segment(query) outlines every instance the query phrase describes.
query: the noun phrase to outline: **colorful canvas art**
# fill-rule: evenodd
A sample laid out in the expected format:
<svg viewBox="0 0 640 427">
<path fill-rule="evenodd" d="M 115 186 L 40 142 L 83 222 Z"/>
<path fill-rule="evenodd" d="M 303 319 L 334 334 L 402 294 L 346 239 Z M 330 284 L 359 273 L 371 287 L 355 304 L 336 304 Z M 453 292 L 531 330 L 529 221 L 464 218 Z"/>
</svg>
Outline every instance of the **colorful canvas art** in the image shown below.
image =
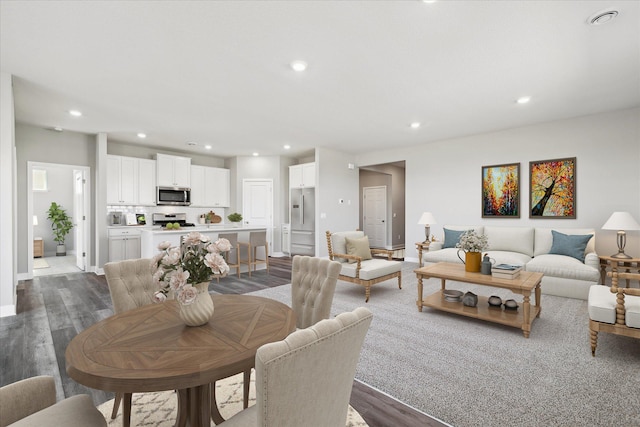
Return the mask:
<svg viewBox="0 0 640 427">
<path fill-rule="evenodd" d="M 501 217 L 520 218 L 520 186 L 519 179 L 520 163 L 489 166 L 482 166 L 482 218 Z"/>
<path fill-rule="evenodd" d="M 569 158 L 530 162 L 530 218 L 576 218 L 576 158 Z"/>
</svg>

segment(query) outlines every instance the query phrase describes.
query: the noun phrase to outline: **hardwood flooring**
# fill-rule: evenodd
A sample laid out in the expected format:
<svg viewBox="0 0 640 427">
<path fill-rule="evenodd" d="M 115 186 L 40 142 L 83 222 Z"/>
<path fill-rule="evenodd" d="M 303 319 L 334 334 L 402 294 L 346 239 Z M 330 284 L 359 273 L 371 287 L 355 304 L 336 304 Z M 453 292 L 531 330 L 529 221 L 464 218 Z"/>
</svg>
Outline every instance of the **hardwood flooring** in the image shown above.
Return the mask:
<svg viewBox="0 0 640 427">
<path fill-rule="evenodd" d="M 77 383 L 67 376 L 64 355 L 67 345 L 76 334 L 91 325 L 113 314 L 110 296 L 105 277 L 90 273 L 69 273 L 38 277 L 18 283 L 17 316 L 0 318 L 0 363 L 2 367 L 0 374 L 0 387 L 35 375 L 50 375 L 54 377 L 59 398 L 85 393 L 92 397 L 96 405 L 113 398 L 113 393 L 88 388 Z M 446 425 L 356 380 L 354 384 L 350 403 L 362 416 L 370 427 L 405 426 L 417 426 L 438 427 Z M 291 283 L 291 258 L 270 258 L 270 271 L 260 270 L 252 274 L 251 278 L 244 272 L 240 279 L 234 274 L 210 284 L 209 291 L 224 294 L 234 293 L 241 294 Z"/>
</svg>

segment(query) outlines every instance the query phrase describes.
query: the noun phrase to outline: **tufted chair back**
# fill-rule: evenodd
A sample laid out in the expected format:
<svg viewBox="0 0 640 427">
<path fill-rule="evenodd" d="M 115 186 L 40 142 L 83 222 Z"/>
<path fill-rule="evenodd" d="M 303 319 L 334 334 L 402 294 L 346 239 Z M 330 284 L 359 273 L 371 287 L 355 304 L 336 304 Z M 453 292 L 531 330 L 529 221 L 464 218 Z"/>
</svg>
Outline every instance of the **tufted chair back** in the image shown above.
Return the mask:
<svg viewBox="0 0 640 427">
<path fill-rule="evenodd" d="M 153 295 L 158 290 L 157 286 L 153 283 L 152 273 L 150 267 L 151 259 L 131 259 L 122 261 L 108 263 L 104 265 L 105 274 L 109 289 L 113 305 L 113 309 L 116 314 L 136 308 L 145 305 L 153 303 Z"/>
<path fill-rule="evenodd" d="M 292 283 L 291 287 L 292 297 L 292 307 L 297 316 L 296 323 L 297 328 L 306 328 L 313 325 L 323 319 L 329 318 L 338 276 L 341 270 L 341 264 L 336 261 L 306 256 L 295 255 L 293 259 L 292 270 Z"/>
</svg>

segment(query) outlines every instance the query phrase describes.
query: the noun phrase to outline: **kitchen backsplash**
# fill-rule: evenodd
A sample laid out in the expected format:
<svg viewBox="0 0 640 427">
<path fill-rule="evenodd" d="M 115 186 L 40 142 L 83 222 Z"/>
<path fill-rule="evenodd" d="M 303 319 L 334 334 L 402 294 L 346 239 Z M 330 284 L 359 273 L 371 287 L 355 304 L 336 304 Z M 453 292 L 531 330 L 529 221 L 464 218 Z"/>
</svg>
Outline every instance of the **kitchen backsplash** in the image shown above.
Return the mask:
<svg viewBox="0 0 640 427">
<path fill-rule="evenodd" d="M 198 224 L 198 219 L 200 215 L 205 214 L 211 211 L 223 218 L 222 219 L 222 223 L 228 223 L 226 208 L 187 207 L 183 206 L 134 206 L 108 205 L 105 219 L 108 222 L 109 213 L 116 211 L 125 213 L 144 214 L 150 220 L 152 213 L 187 213 L 187 222 Z"/>
</svg>

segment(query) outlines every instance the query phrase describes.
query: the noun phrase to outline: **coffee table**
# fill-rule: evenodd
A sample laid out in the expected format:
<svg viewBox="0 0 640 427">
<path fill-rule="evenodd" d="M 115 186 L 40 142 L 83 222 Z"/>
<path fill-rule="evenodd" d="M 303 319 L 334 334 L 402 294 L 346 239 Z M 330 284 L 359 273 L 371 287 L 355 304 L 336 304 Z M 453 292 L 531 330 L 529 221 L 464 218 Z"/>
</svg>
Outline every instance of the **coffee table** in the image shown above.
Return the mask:
<svg viewBox="0 0 640 427">
<path fill-rule="evenodd" d="M 418 299 L 416 303 L 420 312 L 424 306 L 448 312 L 510 326 L 521 328 L 525 338 L 529 337 L 533 319 L 540 316 L 541 308 L 540 286 L 543 275 L 542 273 L 522 271 L 516 279 L 504 279 L 473 272 L 466 272 L 463 264 L 441 262 L 414 270 L 418 280 Z M 514 310 L 504 310 L 499 307 L 490 307 L 488 303 L 488 297 L 478 295 L 478 302 L 476 307 L 468 307 L 459 302 L 446 301 L 443 292 L 446 288 L 446 280 L 448 280 L 507 289 L 514 293 L 523 295 L 522 309 Z M 423 299 L 423 279 L 436 278 L 441 279 L 441 289 Z M 533 291 L 535 296 L 535 305 L 531 305 L 530 298 Z"/>
</svg>

